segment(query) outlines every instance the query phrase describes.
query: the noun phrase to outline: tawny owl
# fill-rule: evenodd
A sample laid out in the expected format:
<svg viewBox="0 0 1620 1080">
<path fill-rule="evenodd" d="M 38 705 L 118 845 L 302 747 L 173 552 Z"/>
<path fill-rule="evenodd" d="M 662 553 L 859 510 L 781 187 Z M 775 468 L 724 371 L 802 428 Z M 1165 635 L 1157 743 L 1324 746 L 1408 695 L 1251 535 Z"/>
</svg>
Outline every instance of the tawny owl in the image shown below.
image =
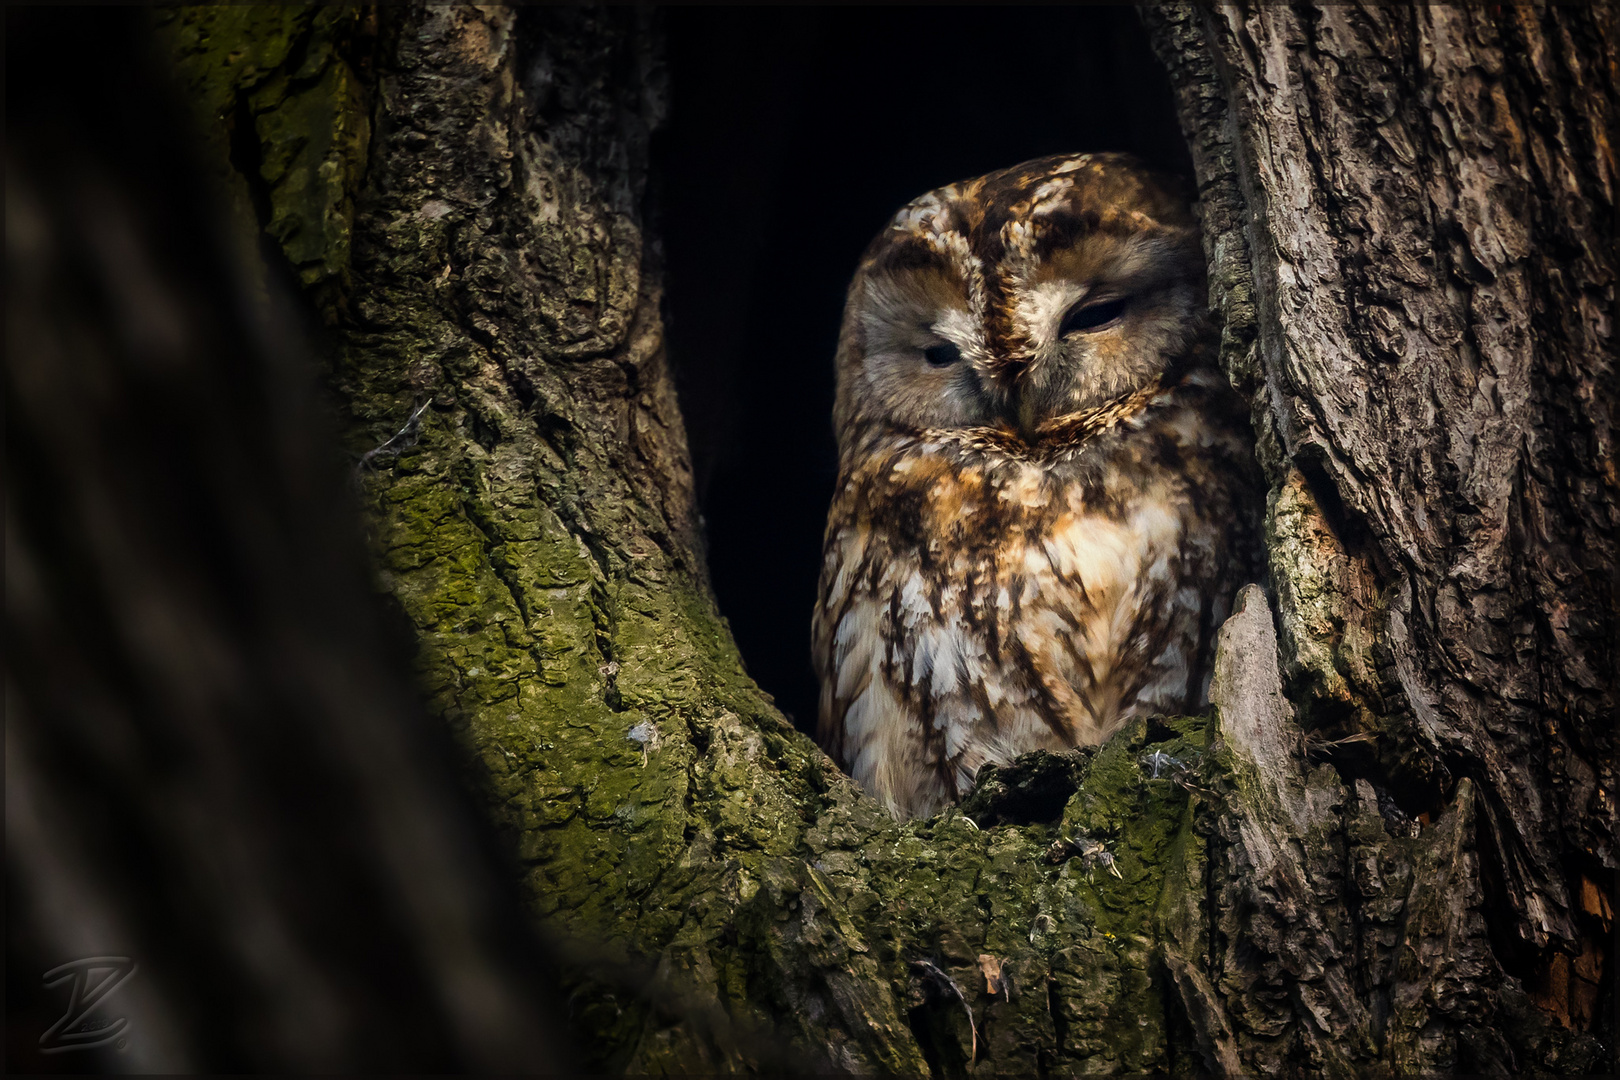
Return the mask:
<svg viewBox="0 0 1620 1080">
<path fill-rule="evenodd" d="M 1039 748 L 1059 750 L 1103 741 L 1134 714 L 1190 712 L 1204 705 L 1212 640 L 1237 588 L 1253 578 L 1257 479 L 1246 409 L 1212 363 L 1198 227 L 1180 187 L 1124 155 L 1048 157 L 937 190 L 905 206 L 869 246 L 850 288 L 836 360 L 839 479 L 825 538 L 812 648 L 821 684 L 820 740 L 863 787 L 901 817 L 929 815 L 965 795 L 979 767 Z"/>
</svg>

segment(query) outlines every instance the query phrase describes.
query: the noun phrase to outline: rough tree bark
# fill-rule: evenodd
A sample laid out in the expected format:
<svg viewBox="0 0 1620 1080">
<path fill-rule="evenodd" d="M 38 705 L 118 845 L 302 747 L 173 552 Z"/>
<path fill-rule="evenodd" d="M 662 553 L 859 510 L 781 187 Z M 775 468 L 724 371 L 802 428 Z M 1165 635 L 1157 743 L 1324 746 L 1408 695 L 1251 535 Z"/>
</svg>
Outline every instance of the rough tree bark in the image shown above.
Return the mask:
<svg viewBox="0 0 1620 1080">
<path fill-rule="evenodd" d="M 1287 687 L 1300 724 L 1333 771 L 1320 802 L 1295 822 L 1346 820 L 1367 780 L 1387 785 L 1423 823 L 1411 860 L 1348 830 L 1337 866 L 1217 889 L 1216 924 L 1245 906 L 1250 929 L 1275 921 L 1267 947 L 1314 1014 L 1300 1036 L 1335 1039 L 1342 1060 L 1357 1061 L 1356 1040 L 1381 1047 L 1395 1066 L 1527 1067 L 1539 1058 L 1512 1023 L 1531 1001 L 1569 1030 L 1602 1029 L 1613 1053 L 1613 919 L 1616 814 L 1617 480 L 1613 464 L 1617 24 L 1614 7 L 1257 5 L 1162 12 L 1151 21 L 1176 85 L 1207 208 L 1206 241 L 1231 378 L 1250 393 L 1271 489 L 1268 542 Z M 1281 913 L 1312 896 L 1326 931 L 1287 929 Z M 1297 950 L 1312 959 L 1304 968 L 1280 959 Z M 1286 1033 L 1286 1009 L 1264 1021 Z"/>
<path fill-rule="evenodd" d="M 1151 10 L 1148 20 L 1177 90 L 1204 200 L 1211 282 L 1229 375 L 1250 396 L 1269 478 L 1271 590 L 1251 589 L 1222 636 L 1213 717 L 1140 722 L 1095 752 L 1029 760 L 988 777 L 967 805 L 930 821 L 894 824 L 784 721 L 748 678 L 705 584 L 682 427 L 661 343 L 659 246 L 644 216 L 647 136 L 665 109 L 654 18 L 622 10 L 405 7 L 178 9 L 165 27 L 245 208 L 301 277 L 332 330 L 331 378 L 361 477 L 382 584 L 417 635 L 422 690 L 470 751 L 471 773 L 522 864 L 534 912 L 573 955 L 568 1016 L 598 1068 L 636 1072 L 799 1067 L 894 1073 L 1590 1071 L 1613 1068 L 1617 482 L 1612 461 L 1616 26 L 1611 7 L 1254 6 Z M 1107 843 L 1118 878 L 1062 842 L 1080 833 Z"/>
</svg>

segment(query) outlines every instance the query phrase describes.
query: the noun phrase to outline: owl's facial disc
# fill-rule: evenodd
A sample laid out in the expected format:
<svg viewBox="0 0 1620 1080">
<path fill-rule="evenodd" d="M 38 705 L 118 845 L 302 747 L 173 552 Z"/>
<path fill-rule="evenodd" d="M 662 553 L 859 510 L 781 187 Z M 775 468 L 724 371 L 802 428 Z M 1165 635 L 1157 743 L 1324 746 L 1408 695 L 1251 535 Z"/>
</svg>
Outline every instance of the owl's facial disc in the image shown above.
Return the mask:
<svg viewBox="0 0 1620 1080">
<path fill-rule="evenodd" d="M 1139 389 L 1164 371 L 1170 361 L 1183 353 L 1203 302 L 1202 280 L 1183 267 L 1199 268 L 1194 260 L 1172 257 L 1176 249 L 1153 237 L 1120 242 L 1111 237 L 1095 237 L 1076 245 L 1076 250 L 1053 253 L 1028 284 L 1012 290 L 1012 308 L 1026 348 L 1015 373 L 1016 425 L 1026 437 L 1034 437 L 1042 427 Z"/>
<path fill-rule="evenodd" d="M 1185 186 L 1117 155 L 1072 155 L 1041 159 L 930 192 L 902 208 L 869 247 L 849 295 L 839 349 L 836 424 L 844 451 L 862 440 L 945 429 L 993 428 L 1003 440 L 1012 428 L 1033 446 L 1072 428 L 1075 416 L 1141 390 L 1187 353 L 1202 324 L 1204 284 L 1198 225 Z"/>
<path fill-rule="evenodd" d="M 968 427 L 992 422 L 995 409 L 982 372 L 986 348 L 982 324 L 971 315 L 964 284 L 946 265 L 906 265 L 868 278 L 864 284 L 858 310 L 859 366 L 849 373 L 858 379 L 858 398 L 865 416 L 905 430 Z"/>
</svg>

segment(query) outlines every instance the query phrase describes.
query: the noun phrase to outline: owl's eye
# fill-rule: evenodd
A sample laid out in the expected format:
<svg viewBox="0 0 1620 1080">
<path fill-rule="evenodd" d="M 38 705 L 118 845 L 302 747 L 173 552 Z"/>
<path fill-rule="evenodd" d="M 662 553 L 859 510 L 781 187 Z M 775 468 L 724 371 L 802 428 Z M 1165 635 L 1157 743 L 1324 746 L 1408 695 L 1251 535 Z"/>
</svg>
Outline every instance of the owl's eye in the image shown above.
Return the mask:
<svg viewBox="0 0 1620 1080">
<path fill-rule="evenodd" d="M 1065 317 L 1059 328 L 1058 333 L 1060 337 L 1076 331 L 1091 331 L 1103 328 L 1117 321 L 1127 306 L 1128 298 L 1117 298 L 1094 303 L 1081 305 L 1070 311 Z"/>
<path fill-rule="evenodd" d="M 962 358 L 960 349 L 954 344 L 946 342 L 927 347 L 923 351 L 923 355 L 930 366 L 944 368 L 956 363 Z"/>
</svg>

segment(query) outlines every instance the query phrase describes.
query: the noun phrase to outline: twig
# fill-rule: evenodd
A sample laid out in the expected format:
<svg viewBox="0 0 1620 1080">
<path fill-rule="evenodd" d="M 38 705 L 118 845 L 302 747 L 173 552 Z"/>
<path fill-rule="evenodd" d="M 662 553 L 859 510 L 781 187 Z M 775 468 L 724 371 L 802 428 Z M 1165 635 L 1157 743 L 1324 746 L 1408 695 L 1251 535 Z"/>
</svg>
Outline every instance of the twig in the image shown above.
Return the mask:
<svg viewBox="0 0 1620 1080">
<path fill-rule="evenodd" d="M 947 986 L 962 1005 L 969 1021 L 971 1044 L 969 1065 L 977 1061 L 977 1030 L 972 1011 L 961 989 L 948 974 L 930 961 L 922 960 L 910 961 L 911 968 L 915 971 L 920 971 L 938 982 L 942 982 Z"/>
<path fill-rule="evenodd" d="M 430 398 L 414 409 L 407 421 L 396 434 L 386 441 L 360 457 L 356 467 L 357 471 L 370 467 L 373 459 L 381 455 L 397 454 L 401 450 L 406 449 L 413 445 L 419 432 L 419 418 L 433 400 Z M 405 439 L 409 441 L 397 446 Z"/>
<path fill-rule="evenodd" d="M 1377 736 L 1374 732 L 1364 731 L 1333 740 L 1325 740 L 1316 732 L 1308 733 L 1304 739 L 1304 748 L 1307 755 L 1314 759 L 1330 755 L 1337 748 L 1354 744 L 1377 743 Z"/>
</svg>

